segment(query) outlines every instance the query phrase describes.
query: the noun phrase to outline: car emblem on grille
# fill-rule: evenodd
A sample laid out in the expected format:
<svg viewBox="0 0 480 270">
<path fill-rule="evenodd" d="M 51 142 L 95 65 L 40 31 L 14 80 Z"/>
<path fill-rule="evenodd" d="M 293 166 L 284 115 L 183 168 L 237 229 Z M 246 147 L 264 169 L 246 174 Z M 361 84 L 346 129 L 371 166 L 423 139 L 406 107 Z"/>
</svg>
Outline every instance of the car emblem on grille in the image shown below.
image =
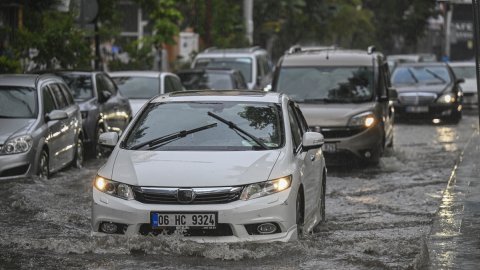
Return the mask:
<svg viewBox="0 0 480 270">
<path fill-rule="evenodd" d="M 194 189 L 178 189 L 177 192 L 177 201 L 183 203 L 188 203 L 192 202 L 195 198 L 196 193 L 192 190 Z"/>
</svg>

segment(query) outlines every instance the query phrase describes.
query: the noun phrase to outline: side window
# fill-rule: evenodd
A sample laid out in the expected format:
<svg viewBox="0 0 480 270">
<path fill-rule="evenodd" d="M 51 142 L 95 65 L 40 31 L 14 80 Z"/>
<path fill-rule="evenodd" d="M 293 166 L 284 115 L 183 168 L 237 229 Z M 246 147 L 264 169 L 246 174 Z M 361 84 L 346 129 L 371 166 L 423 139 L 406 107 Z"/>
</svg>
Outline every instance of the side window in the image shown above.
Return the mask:
<svg viewBox="0 0 480 270">
<path fill-rule="evenodd" d="M 61 88 L 62 92 L 66 99 L 67 103 L 69 106 L 74 104 L 75 103 L 73 97 L 72 98 L 72 93 L 68 87 L 66 85 L 62 84 L 58 84 L 59 87 Z"/>
<path fill-rule="evenodd" d="M 299 106 L 294 106 L 294 107 L 297 117 L 299 123 L 301 128 L 302 134 L 309 130 L 308 124 L 307 123 L 304 117 L 302 112 L 301 111 L 298 107 Z"/>
<path fill-rule="evenodd" d="M 101 74 L 97 74 L 95 77 L 96 86 L 97 96 L 100 97 L 101 95 L 100 93 L 105 90 L 106 90 L 106 86 L 105 86 L 103 81 L 101 77 Z"/>
<path fill-rule="evenodd" d="M 263 63 L 265 73 L 267 74 L 271 73 L 271 67 L 266 57 L 264 56 L 262 56 L 262 60 L 263 58 L 262 65 Z"/>
<path fill-rule="evenodd" d="M 116 93 L 116 87 L 115 83 L 111 80 L 111 78 L 105 75 L 102 75 L 107 92 L 108 91 L 112 93 L 112 95 L 115 95 Z"/>
<path fill-rule="evenodd" d="M 51 84 L 50 87 L 51 90 L 55 101 L 57 106 L 55 107 L 58 109 L 62 109 L 66 107 L 67 107 L 67 102 L 62 92 L 62 91 L 57 84 Z"/>
<path fill-rule="evenodd" d="M 55 103 L 51 93 L 48 87 L 43 87 L 42 90 L 43 101 L 43 105 L 44 113 L 47 114 L 54 110 L 55 108 Z"/>
<path fill-rule="evenodd" d="M 176 91 L 175 90 L 175 86 L 172 80 L 172 77 L 170 76 L 165 76 L 164 79 L 164 93 L 168 93 Z"/>
<path fill-rule="evenodd" d="M 172 76 L 171 79 L 174 86 L 175 91 L 182 91 L 183 89 L 183 87 L 180 81 L 177 77 Z"/>
<path fill-rule="evenodd" d="M 387 81 L 385 70 L 385 64 L 384 64 L 379 67 L 379 78 L 378 89 L 378 93 L 379 97 L 387 97 L 387 89 L 388 85 L 386 79 Z"/>
<path fill-rule="evenodd" d="M 293 144 L 295 147 L 295 151 L 298 149 L 301 143 L 302 136 L 299 124 L 298 123 L 295 114 L 294 109 L 289 104 L 288 109 L 289 119 L 291 131 L 292 136 Z"/>
<path fill-rule="evenodd" d="M 262 58 L 260 57 L 256 57 L 257 69 L 257 77 L 259 77 L 263 78 L 265 73 L 264 68 L 262 61 Z"/>
</svg>

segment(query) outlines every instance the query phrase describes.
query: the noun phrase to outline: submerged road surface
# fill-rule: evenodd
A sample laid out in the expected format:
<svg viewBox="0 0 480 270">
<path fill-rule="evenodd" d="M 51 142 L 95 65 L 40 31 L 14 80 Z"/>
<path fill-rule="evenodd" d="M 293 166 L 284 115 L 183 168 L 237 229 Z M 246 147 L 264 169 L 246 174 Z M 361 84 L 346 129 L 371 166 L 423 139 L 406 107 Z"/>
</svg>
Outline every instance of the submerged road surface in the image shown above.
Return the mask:
<svg viewBox="0 0 480 270">
<path fill-rule="evenodd" d="M 353 168 L 331 167 L 328 172 L 327 187 L 327 221 L 317 227 L 314 233 L 301 240 L 289 243 L 247 244 L 202 244 L 190 242 L 182 236 L 144 236 L 132 237 L 116 236 L 92 237 L 90 231 L 91 182 L 98 168 L 104 160 L 88 162 L 84 169 L 71 169 L 60 172 L 47 181 L 37 178 L 0 182 L 0 269 L 226 269 L 354 269 L 409 269 L 423 266 L 428 256 L 425 243 L 451 174 L 459 156 L 477 125 L 477 116 L 465 116 L 459 125 L 435 125 L 428 123 L 400 123 L 396 125 L 394 150 L 388 150 L 378 166 L 366 168 Z"/>
</svg>

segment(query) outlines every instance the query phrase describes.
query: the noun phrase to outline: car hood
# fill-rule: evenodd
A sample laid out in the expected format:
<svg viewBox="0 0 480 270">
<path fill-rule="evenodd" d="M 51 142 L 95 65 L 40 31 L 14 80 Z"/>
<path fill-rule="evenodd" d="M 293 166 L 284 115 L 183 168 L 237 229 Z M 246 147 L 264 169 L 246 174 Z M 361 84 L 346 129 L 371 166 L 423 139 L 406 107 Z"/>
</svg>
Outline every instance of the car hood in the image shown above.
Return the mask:
<svg viewBox="0 0 480 270">
<path fill-rule="evenodd" d="M 465 79 L 465 82 L 460 84 L 461 88 L 462 88 L 463 92 L 468 93 L 477 93 L 477 86 L 476 79 Z"/>
<path fill-rule="evenodd" d="M 23 134 L 27 133 L 28 130 L 35 121 L 35 119 L 22 119 L 0 118 L 0 144 L 1 144 L 5 143 L 8 138 L 15 134 Z"/>
<path fill-rule="evenodd" d="M 400 95 L 401 93 L 418 92 L 425 92 L 436 93 L 438 94 L 443 92 L 449 85 L 447 84 L 434 84 L 430 85 L 422 84 L 417 84 L 413 85 L 398 85 L 394 86 L 397 91 Z"/>
<path fill-rule="evenodd" d="M 140 186 L 183 187 L 198 187 L 231 186 L 241 185 L 268 180 L 268 178 L 281 152 L 280 150 L 260 151 L 214 151 L 210 152 L 200 151 L 141 151 L 127 150 L 119 149 L 112 172 L 113 180 L 133 185 Z"/>
<path fill-rule="evenodd" d="M 149 99 L 129 99 L 129 101 L 132 111 L 132 116 L 135 116 L 136 114 Z"/>
<path fill-rule="evenodd" d="M 360 113 L 368 111 L 373 111 L 375 107 L 375 103 L 373 102 L 357 104 L 359 103 L 351 104 L 353 103 L 345 104 L 319 104 L 303 103 L 299 104 L 303 114 L 309 126 L 320 126 L 324 127 L 326 126 L 330 127 L 337 126 L 346 126 L 351 117 Z"/>
</svg>

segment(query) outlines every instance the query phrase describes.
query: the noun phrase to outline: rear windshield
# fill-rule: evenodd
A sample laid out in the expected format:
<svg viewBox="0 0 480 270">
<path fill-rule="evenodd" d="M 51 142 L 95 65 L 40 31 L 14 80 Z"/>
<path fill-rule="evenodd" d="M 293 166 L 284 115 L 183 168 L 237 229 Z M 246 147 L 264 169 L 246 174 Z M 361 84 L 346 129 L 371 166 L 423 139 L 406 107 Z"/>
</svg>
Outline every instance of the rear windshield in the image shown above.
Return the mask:
<svg viewBox="0 0 480 270">
<path fill-rule="evenodd" d="M 224 58 L 199 58 L 195 63 L 194 68 L 223 68 L 236 69 L 240 71 L 244 77 L 246 82 L 252 82 L 252 59 L 248 57 L 241 57 L 237 58 L 231 57 L 226 57 Z"/>
<path fill-rule="evenodd" d="M 82 101 L 90 99 L 94 97 L 92 79 L 90 75 L 74 74 L 57 74 L 62 77 L 72 92 L 73 97 L 75 101 Z"/>
<path fill-rule="evenodd" d="M 126 76 L 122 76 L 120 77 L 111 77 L 117 85 L 121 93 L 125 96 L 130 99 L 149 99 L 155 96 L 160 94 L 159 79 L 160 78 Z"/>
<path fill-rule="evenodd" d="M 37 94 L 35 88 L 26 87 L 10 86 L 0 86 L 0 118 L 36 118 L 38 114 L 37 98 Z"/>
<path fill-rule="evenodd" d="M 187 90 L 195 90 L 216 89 L 233 89 L 233 83 L 231 78 L 229 74 L 223 73 L 209 73 L 194 72 L 190 73 L 181 73 L 177 75 L 180 77 L 182 83 Z"/>
<path fill-rule="evenodd" d="M 277 86 L 277 91 L 285 93 L 290 97 L 298 102 L 314 102 L 337 103 L 350 103 L 371 101 L 373 98 L 373 80 L 374 82 L 373 68 L 364 66 L 356 67 L 335 67 L 309 66 L 307 67 L 282 67 L 279 74 Z"/>
<path fill-rule="evenodd" d="M 392 83 L 396 85 L 405 84 L 446 84 L 450 83 L 451 79 L 447 67 L 441 66 L 400 66 L 395 69 L 392 78 Z"/>
</svg>

